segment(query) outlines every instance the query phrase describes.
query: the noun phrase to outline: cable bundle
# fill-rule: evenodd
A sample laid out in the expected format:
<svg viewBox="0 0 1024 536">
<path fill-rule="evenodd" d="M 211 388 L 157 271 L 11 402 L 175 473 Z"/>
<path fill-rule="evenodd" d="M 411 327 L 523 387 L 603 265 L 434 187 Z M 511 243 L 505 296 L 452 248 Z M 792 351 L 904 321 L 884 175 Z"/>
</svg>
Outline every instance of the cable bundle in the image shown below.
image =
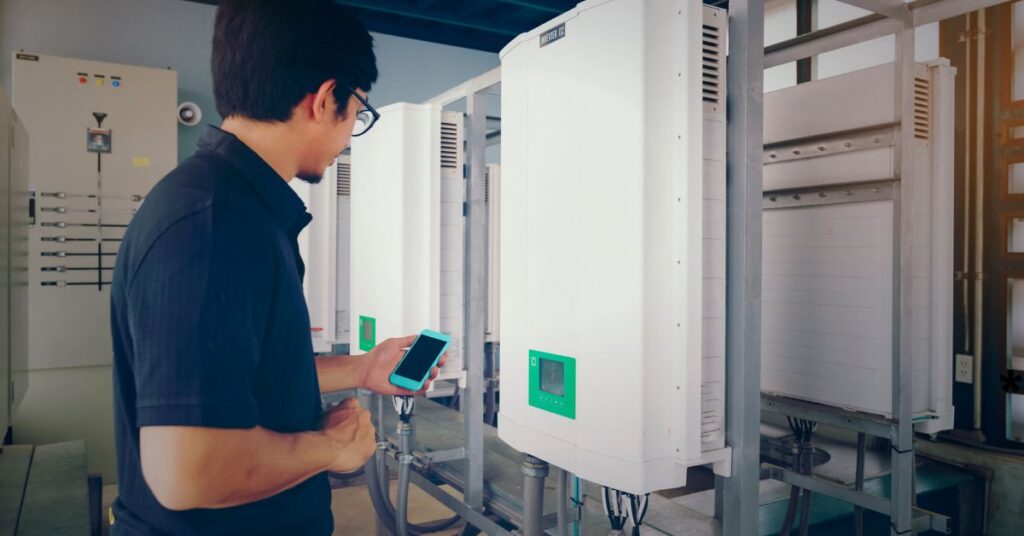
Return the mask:
<svg viewBox="0 0 1024 536">
<path fill-rule="evenodd" d="M 413 414 L 415 398 L 414 397 L 408 396 L 393 396 L 393 405 L 402 422 L 409 422 Z"/>
<path fill-rule="evenodd" d="M 623 535 L 627 520 L 632 523 L 632 536 L 639 536 L 642 523 L 648 509 L 649 501 L 649 493 L 641 496 L 615 490 L 607 487 L 602 487 L 604 510 L 610 522 L 613 535 Z"/>
</svg>

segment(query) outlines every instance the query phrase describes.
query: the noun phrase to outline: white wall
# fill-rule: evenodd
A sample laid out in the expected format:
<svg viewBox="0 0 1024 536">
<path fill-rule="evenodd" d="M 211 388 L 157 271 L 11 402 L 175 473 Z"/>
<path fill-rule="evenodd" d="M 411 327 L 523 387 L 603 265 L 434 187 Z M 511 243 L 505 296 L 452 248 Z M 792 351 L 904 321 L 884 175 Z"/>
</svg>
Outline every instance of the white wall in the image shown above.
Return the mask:
<svg viewBox="0 0 1024 536">
<path fill-rule="evenodd" d="M 178 72 L 180 101 L 191 100 L 203 107 L 204 123 L 220 124 L 213 104 L 210 60 L 214 7 L 181 0 L 0 0 L 0 82 L 9 95 L 11 88 L 11 64 L 13 52 L 22 49 L 41 53 L 155 67 L 170 67 Z M 14 424 L 16 442 L 44 443 L 75 439 L 87 440 L 89 472 L 101 473 L 108 483 L 116 480 L 113 432 L 111 366 L 52 371 L 33 371 L 30 386 Z M 419 102 L 498 65 L 495 54 L 375 34 L 377 57 L 382 76 L 369 97 L 376 106 L 402 101 Z M 193 153 L 201 128 L 179 127 L 179 160 Z M 46 140 L 32 139 L 31 144 L 45 146 Z"/>
</svg>

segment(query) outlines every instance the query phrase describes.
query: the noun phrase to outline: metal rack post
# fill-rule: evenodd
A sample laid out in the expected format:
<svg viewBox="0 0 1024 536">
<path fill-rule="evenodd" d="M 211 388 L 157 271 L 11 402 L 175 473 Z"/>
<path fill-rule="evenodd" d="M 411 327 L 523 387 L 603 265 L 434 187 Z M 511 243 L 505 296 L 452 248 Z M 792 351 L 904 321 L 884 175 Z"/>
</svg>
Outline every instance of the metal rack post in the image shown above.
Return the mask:
<svg viewBox="0 0 1024 536">
<path fill-rule="evenodd" d="M 725 536 L 740 536 L 758 533 L 760 432 L 761 312 L 762 215 L 763 91 L 764 3 L 759 0 L 735 0 L 729 3 L 729 51 L 727 69 L 727 191 L 726 334 L 726 444 L 732 448 L 732 476 L 728 478 L 716 477 L 716 516 L 721 520 Z"/>
</svg>

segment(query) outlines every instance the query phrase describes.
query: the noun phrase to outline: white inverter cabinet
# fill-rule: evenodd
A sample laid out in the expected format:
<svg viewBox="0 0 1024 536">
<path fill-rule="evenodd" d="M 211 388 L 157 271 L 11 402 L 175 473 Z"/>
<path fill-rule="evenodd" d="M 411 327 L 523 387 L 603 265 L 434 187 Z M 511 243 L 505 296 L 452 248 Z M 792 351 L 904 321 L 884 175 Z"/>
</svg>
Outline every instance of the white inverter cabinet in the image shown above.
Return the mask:
<svg viewBox="0 0 1024 536">
<path fill-rule="evenodd" d="M 500 228 L 500 327 L 502 350 L 502 394 L 499 436 L 511 446 L 601 485 L 636 494 L 684 485 L 688 466 L 716 461 L 716 471 L 728 473 L 728 451 L 724 444 L 725 214 L 725 11 L 703 7 L 699 1 L 589 0 L 534 31 L 518 36 L 502 52 L 502 162 Z"/>
<path fill-rule="evenodd" d="M 303 287 L 310 318 L 311 334 L 314 353 L 330 353 L 334 344 L 348 344 L 348 316 L 349 254 L 350 194 L 349 189 L 350 169 L 349 154 L 342 154 L 326 170 L 320 183 L 313 185 L 296 178 L 288 183 L 304 202 L 313 219 L 298 237 L 299 250 L 305 266 Z"/>
<path fill-rule="evenodd" d="M 912 181 L 899 178 L 899 128 L 893 63 L 765 94 L 764 106 L 765 143 L 763 243 L 762 391 L 867 413 L 892 416 L 892 368 L 896 336 L 894 320 L 911 332 L 912 394 L 915 430 L 932 434 L 953 426 L 952 386 L 953 252 L 954 70 L 945 59 L 916 66 L 914 92 L 914 139 L 904 153 L 914 160 Z M 909 245 L 912 267 L 901 284 L 910 284 L 911 318 L 898 318 L 893 282 L 898 281 L 894 263 L 901 239 Z M 910 232 L 897 231 L 898 210 L 909 210 L 913 216 Z"/>
<path fill-rule="evenodd" d="M 438 379 L 463 379 L 465 220 L 464 216 L 465 186 L 463 175 L 463 114 L 442 111 L 441 106 L 398 103 L 380 109 L 381 117 L 371 132 L 353 140 L 351 151 L 351 254 L 350 319 L 352 352 L 369 350 L 384 339 L 419 333 L 422 329 L 432 329 L 451 335 L 453 340 L 448 352 L 448 360 Z"/>
</svg>

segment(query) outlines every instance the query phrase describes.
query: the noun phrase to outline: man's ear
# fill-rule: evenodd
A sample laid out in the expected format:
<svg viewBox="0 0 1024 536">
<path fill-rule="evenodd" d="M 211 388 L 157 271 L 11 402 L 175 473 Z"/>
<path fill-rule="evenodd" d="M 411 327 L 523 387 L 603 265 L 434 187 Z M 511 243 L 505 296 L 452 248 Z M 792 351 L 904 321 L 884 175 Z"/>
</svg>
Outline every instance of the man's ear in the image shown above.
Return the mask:
<svg viewBox="0 0 1024 536">
<path fill-rule="evenodd" d="M 320 85 L 317 91 L 313 96 L 312 109 L 312 118 L 318 123 L 328 120 L 333 120 L 332 116 L 336 113 L 332 106 L 334 100 L 333 93 L 337 83 L 333 80 L 327 80 Z M 340 104 L 334 104 L 334 106 L 340 106 Z"/>
</svg>

